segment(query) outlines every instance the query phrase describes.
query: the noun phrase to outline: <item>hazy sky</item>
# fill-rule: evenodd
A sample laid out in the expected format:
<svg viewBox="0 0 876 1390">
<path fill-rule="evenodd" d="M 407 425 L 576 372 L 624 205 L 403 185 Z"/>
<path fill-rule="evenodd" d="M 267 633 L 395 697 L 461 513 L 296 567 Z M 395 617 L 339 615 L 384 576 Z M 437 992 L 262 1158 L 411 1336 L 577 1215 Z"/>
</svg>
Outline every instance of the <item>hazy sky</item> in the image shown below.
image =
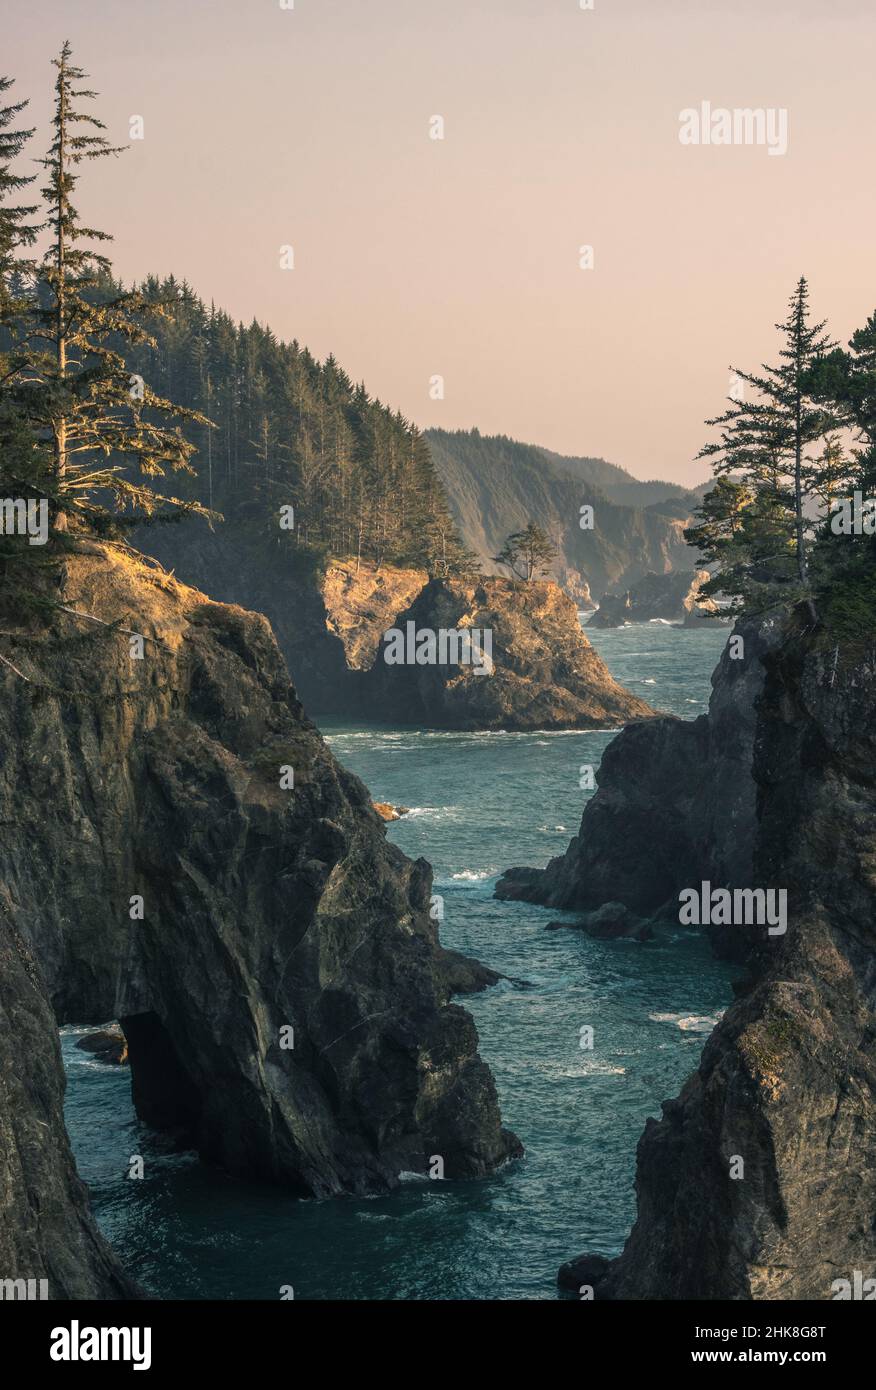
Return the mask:
<svg viewBox="0 0 876 1390">
<path fill-rule="evenodd" d="M 422 426 L 477 427 L 568 452 L 601 455 L 643 475 L 692 481 L 708 471 L 691 460 L 707 435 L 701 421 L 721 410 L 731 362 L 748 369 L 773 351 L 775 323 L 800 273 L 810 279 L 814 309 L 842 340 L 876 308 L 876 182 L 873 171 L 876 11 L 871 0 L 596 0 L 590 11 L 569 0 L 300 0 L 290 10 L 266 0 L 3 0 L 4 70 L 17 78 L 16 96 L 30 95 L 38 133 L 31 153 L 43 153 L 53 71 L 48 61 L 66 36 L 102 97 L 97 107 L 115 143 L 128 144 L 130 116 L 143 116 L 145 137 L 120 158 L 85 169 L 79 201 L 85 217 L 115 234 L 114 267 L 126 280 L 171 271 L 238 318 L 268 322 L 280 337 L 296 337 L 321 358 L 333 351 L 351 375 Z M 789 152 L 773 157 L 763 145 L 682 145 L 678 113 L 705 101 L 714 107 L 787 109 Z M 594 246 L 594 270 L 578 267 L 582 245 Z M 430 399 L 430 378 L 444 376 L 445 399 Z M 295 269 L 279 268 L 283 245 L 294 246 Z M 444 141 L 430 139 L 430 118 L 445 122 Z"/>
</svg>

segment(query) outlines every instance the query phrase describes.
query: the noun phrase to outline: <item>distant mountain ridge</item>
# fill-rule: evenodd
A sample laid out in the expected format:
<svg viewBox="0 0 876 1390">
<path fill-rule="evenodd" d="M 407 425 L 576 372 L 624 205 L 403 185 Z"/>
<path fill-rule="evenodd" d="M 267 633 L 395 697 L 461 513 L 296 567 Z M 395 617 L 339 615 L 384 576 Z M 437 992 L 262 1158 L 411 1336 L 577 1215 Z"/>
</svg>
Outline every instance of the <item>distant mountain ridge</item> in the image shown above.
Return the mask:
<svg viewBox="0 0 876 1390">
<path fill-rule="evenodd" d="M 533 520 L 545 530 L 559 550 L 554 577 L 582 603 L 620 585 L 629 585 L 650 572 L 690 571 L 697 567 L 697 554 L 684 540 L 684 527 L 706 488 L 691 490 L 656 481 L 640 482 L 625 470 L 602 459 L 565 457 L 503 436 L 483 436 L 476 430 L 451 432 L 432 428 L 425 435 L 463 545 L 478 554 L 487 572 L 500 572 L 494 558 L 508 534 Z M 594 507 L 595 523 L 593 530 L 581 530 L 580 509 L 585 503 Z"/>
<path fill-rule="evenodd" d="M 541 447 L 540 452 L 555 467 L 598 487 L 610 501 L 618 505 L 637 506 L 649 509 L 674 498 L 690 503 L 692 509 L 698 505 L 703 495 L 712 485 L 710 480 L 691 489 L 662 479 L 639 480 L 627 470 L 600 458 L 585 456 L 566 456 Z"/>
</svg>

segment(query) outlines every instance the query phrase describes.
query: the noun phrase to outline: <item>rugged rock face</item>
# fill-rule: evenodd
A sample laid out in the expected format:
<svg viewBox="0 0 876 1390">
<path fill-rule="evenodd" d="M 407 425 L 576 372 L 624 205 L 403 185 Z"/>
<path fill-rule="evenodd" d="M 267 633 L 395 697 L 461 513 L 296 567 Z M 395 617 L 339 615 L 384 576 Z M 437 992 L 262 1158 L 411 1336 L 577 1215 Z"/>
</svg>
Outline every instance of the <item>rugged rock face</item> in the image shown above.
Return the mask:
<svg viewBox="0 0 876 1390">
<path fill-rule="evenodd" d="M 610 727 L 654 714 L 649 706 L 616 683 L 581 631 L 575 604 L 552 583 L 519 584 L 497 577 L 470 583 L 453 580 L 432 580 L 421 570 L 336 563 L 320 576 L 296 565 L 294 544 L 260 547 L 220 526 L 212 534 L 203 523 L 192 522 L 137 537 L 161 563 L 220 599 L 257 609 L 269 618 L 303 704 L 314 717 L 349 716 L 464 729 Z M 410 623 L 435 631 L 462 626 L 491 627 L 495 673 L 476 677 L 463 666 L 386 666 L 383 633 Z"/>
<path fill-rule="evenodd" d="M 558 566 L 557 581 L 561 589 L 571 597 L 580 611 L 591 612 L 595 610 L 597 606 L 592 596 L 589 582 L 581 576 L 577 570 L 564 566 Z"/>
<path fill-rule="evenodd" d="M 382 634 L 393 625 L 398 615 L 409 608 L 428 583 L 429 575 L 423 570 L 392 567 L 376 568 L 346 560 L 328 567 L 322 586 L 322 595 L 326 610 L 326 625 L 343 643 L 347 666 L 353 671 L 367 671 L 377 660 Z"/>
<path fill-rule="evenodd" d="M 601 728 L 652 717 L 654 710 L 615 681 L 582 632 L 574 603 L 553 582 L 518 583 L 496 577 L 472 581 L 432 580 L 407 611 L 397 616 L 395 629 L 471 630 L 491 634 L 493 674 L 477 674 L 474 665 L 389 665 L 382 651 L 367 678 L 372 708 L 403 722 L 464 729 Z"/>
<path fill-rule="evenodd" d="M 363 622 L 368 598 L 374 598 L 382 610 L 373 625 L 376 630 L 389 615 L 384 612 L 386 591 L 362 575 L 362 599 L 354 601 L 344 580 L 328 581 L 336 605 L 331 613 L 324 592 L 327 578 L 302 561 L 293 537 L 284 536 L 271 543 L 219 523 L 213 531 L 200 519 L 189 519 L 173 525 L 143 528 L 134 534 L 135 543 L 185 583 L 210 594 L 215 600 L 262 613 L 268 618 L 295 685 L 297 695 L 309 712 L 327 716 L 342 716 L 361 702 L 361 678 L 356 665 L 361 652 L 368 644 L 371 627 Z M 402 603 L 412 587 L 403 579 L 398 598 Z M 347 613 L 340 606 L 341 594 L 346 594 Z M 403 571 L 405 577 L 419 572 Z"/>
<path fill-rule="evenodd" d="M 497 885 L 497 897 L 535 902 L 556 908 L 594 910 L 617 900 L 639 916 L 678 919 L 678 891 L 707 879 L 715 884 L 744 885 L 751 882 L 756 790 L 751 771 L 758 699 L 765 679 L 764 659 L 782 638 L 777 620 L 760 623 L 747 623 L 736 632 L 743 640 L 743 659 L 732 658 L 729 643 L 715 672 L 709 713 L 691 722 L 666 716 L 624 729 L 606 748 L 597 776 L 598 790 L 584 808 L 580 830 L 563 855 L 552 860 L 545 869 L 514 868 Z M 718 949 L 735 951 L 736 943 L 717 937 Z"/>
<path fill-rule="evenodd" d="M 603 595 L 598 608 L 589 621 L 589 625 L 598 628 L 613 628 L 628 623 L 638 623 L 658 620 L 689 625 L 698 625 L 718 619 L 719 610 L 713 599 L 698 600 L 699 591 L 710 576 L 707 570 L 697 570 L 692 573 L 648 574 L 623 593 Z"/>
<path fill-rule="evenodd" d="M 590 1255 L 563 1267 L 560 1278 L 566 1288 L 589 1284 L 600 1298 L 832 1299 L 861 1272 L 865 1279 L 876 1275 L 876 823 L 876 660 L 872 652 L 841 655 L 795 625 L 762 653 L 765 678 L 758 704 L 752 766 L 757 795 L 752 867 L 747 883 L 788 889 L 789 926 L 785 936 L 759 937 L 752 960 L 753 982 L 725 1015 L 706 1046 L 701 1063 L 676 1100 L 665 1102 L 661 1121 L 648 1120 L 637 1153 L 638 1218 L 622 1255 L 613 1261 Z"/>
<path fill-rule="evenodd" d="M 27 1281 L 34 1281 L 32 1297 L 40 1297 L 40 1281 L 46 1280 L 46 1296 L 57 1299 L 116 1299 L 139 1295 L 99 1233 L 89 1210 L 87 1190 L 77 1175 L 63 1120 L 64 1078 L 56 1022 L 46 995 L 43 978 L 29 945 L 13 924 L 5 900 L 0 912 L 0 1281 L 26 1281 L 17 1287 L 4 1284 L 3 1300 L 27 1297 Z M 9 825 L 3 825 L 4 846 L 9 836 Z"/>
<path fill-rule="evenodd" d="M 493 977 L 441 948 L 429 914 L 431 870 L 390 845 L 364 785 L 337 765 L 297 701 L 267 621 L 262 616 L 217 604 L 152 568 L 98 547 L 66 563 L 61 601 L 101 622 L 62 616 L 53 629 L 4 631 L 2 678 L 0 797 L 0 927 L 10 1026 L 39 1034 L 31 1079 L 10 1066 L 12 1094 L 0 1121 L 25 1137 L 0 1149 L 1 1183 L 16 1217 L 10 1273 L 35 1276 L 38 1250 L 58 1239 L 83 1291 L 123 1283 L 92 1228 L 72 1169 L 59 1111 L 63 1080 L 48 999 L 59 1022 L 96 1023 L 118 1017 L 127 1038 L 137 1111 L 233 1173 L 274 1180 L 301 1194 L 381 1191 L 395 1186 L 402 1171 L 427 1171 L 431 1155 L 442 1155 L 447 1177 L 481 1175 L 521 1150 L 517 1139 L 501 1128 L 493 1079 L 479 1056 L 471 1016 L 448 1001 L 451 989 L 483 987 Z M 41 1155 L 31 1137 L 44 1122 L 48 1127 Z M 139 658 L 130 632 L 146 638 Z"/>
</svg>

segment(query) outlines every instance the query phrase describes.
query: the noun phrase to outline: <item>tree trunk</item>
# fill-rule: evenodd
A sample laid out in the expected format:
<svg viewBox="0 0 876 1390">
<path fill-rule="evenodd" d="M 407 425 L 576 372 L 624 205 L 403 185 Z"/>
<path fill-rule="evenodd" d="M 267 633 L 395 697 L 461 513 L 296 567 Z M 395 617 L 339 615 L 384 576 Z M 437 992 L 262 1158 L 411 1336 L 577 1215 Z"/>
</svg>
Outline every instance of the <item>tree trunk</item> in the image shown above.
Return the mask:
<svg viewBox="0 0 876 1390">
<path fill-rule="evenodd" d="M 60 73 L 58 125 L 59 139 L 57 176 L 58 180 L 56 209 L 58 217 L 56 259 L 58 278 L 56 297 L 56 343 L 58 378 L 61 383 L 65 381 L 67 373 L 67 353 L 65 313 L 66 309 L 66 268 L 64 226 L 64 177 L 66 153 L 66 60 L 62 58 Z M 55 481 L 59 491 L 65 477 L 67 464 L 67 417 L 61 416 L 55 430 Z M 62 510 L 55 515 L 53 530 L 63 532 L 67 530 L 67 516 Z"/>
</svg>

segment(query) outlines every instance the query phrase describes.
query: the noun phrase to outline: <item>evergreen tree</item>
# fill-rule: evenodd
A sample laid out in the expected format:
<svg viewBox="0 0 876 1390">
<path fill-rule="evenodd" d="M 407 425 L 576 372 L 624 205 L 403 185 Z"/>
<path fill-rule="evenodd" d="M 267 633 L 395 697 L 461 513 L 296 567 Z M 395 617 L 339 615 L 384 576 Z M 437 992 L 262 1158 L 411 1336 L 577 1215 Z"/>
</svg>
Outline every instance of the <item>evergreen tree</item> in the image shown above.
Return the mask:
<svg viewBox="0 0 876 1390">
<path fill-rule="evenodd" d="M 47 176 L 43 192 L 52 240 L 40 267 L 38 299 L 31 316 L 28 398 L 33 424 L 49 438 L 53 458 L 49 488 L 57 532 L 65 530 L 71 514 L 100 531 L 110 530 L 107 500 L 119 511 L 135 509 L 134 521 L 153 517 L 161 502 L 182 506 L 178 499 L 159 496 L 145 480 L 163 476 L 168 471 L 191 472 L 190 458 L 195 446 L 163 420 L 206 422 L 201 416 L 153 393 L 144 381 L 132 376 L 123 354 L 124 346 L 150 343 L 144 321 L 147 305 L 140 294 L 123 292 L 112 282 L 110 262 L 93 246 L 112 240 L 107 233 L 83 226 L 72 200 L 83 162 L 120 154 L 103 135 L 104 124 L 79 106 L 96 95 L 81 85 L 86 75 L 72 63 L 69 42 L 53 62 L 57 70 L 52 143 L 43 163 Z M 125 464 L 134 461 L 140 476 L 132 479 Z"/>
<path fill-rule="evenodd" d="M 24 287 L 24 278 L 32 264 L 22 259 L 21 249 L 33 244 L 40 228 L 30 220 L 38 210 L 36 205 L 24 206 L 9 200 L 18 196 L 35 178 L 15 171 L 13 166 L 33 133 L 33 129 L 11 128 L 29 103 L 23 101 L 0 107 L 0 327 L 8 328 L 23 305 L 21 292 Z M 0 76 L 0 99 L 11 88 L 14 79 Z M 7 382 L 8 361 L 2 379 Z"/>
<path fill-rule="evenodd" d="M 26 306 L 33 265 L 22 253 L 33 244 L 40 227 L 31 220 L 38 207 L 19 203 L 19 195 L 35 179 L 16 171 L 15 164 L 34 131 L 18 127 L 18 118 L 29 103 L 22 101 L 0 107 L 0 500 L 14 497 L 26 499 L 39 492 L 41 476 L 35 437 L 18 395 L 19 381 L 27 363 L 27 353 L 21 349 L 21 316 Z M 0 535 L 0 562 L 6 570 L 10 564 L 35 563 L 36 555 L 23 537 Z M 0 76 L 0 98 L 13 86 L 12 79 Z"/>
<path fill-rule="evenodd" d="M 558 553 L 556 548 L 541 527 L 531 521 L 523 531 L 512 533 L 506 540 L 499 555 L 494 558 L 495 562 L 509 568 L 515 577 L 530 582 L 537 575 L 547 574 Z"/>
<path fill-rule="evenodd" d="M 715 489 L 699 514 L 701 523 L 685 532 L 687 540 L 700 548 L 704 561 L 731 562 L 706 588 L 738 595 L 747 608 L 806 596 L 814 615 L 808 569 L 808 534 L 813 527 L 806 508 L 814 477 L 805 451 L 839 426 L 838 412 L 826 403 L 815 403 L 806 388 L 814 364 L 834 348 L 821 323 L 810 324 L 807 281 L 801 277 L 791 298 L 787 318 L 775 327 L 784 336 L 777 366 L 764 365 L 758 374 L 736 370 L 736 378 L 754 390 L 757 399 L 733 399 L 723 415 L 706 423 L 721 428 L 720 440 L 707 444 L 697 457 L 711 458 L 716 478 L 730 481 L 734 486 Z"/>
<path fill-rule="evenodd" d="M 826 436 L 821 454 L 815 459 L 808 462 L 805 472 L 806 492 L 818 499 L 826 517 L 830 516 L 837 499 L 848 495 L 855 485 L 855 471 L 853 459 L 848 456 L 839 433 L 834 432 Z"/>
<path fill-rule="evenodd" d="M 819 597 L 819 609 L 836 637 L 858 640 L 876 629 L 876 537 L 871 516 L 858 534 L 835 530 L 831 513 L 836 503 L 860 493 L 865 504 L 876 497 L 876 313 L 852 337 L 847 351 L 836 348 L 815 363 L 807 378 L 807 386 L 816 401 L 836 414 L 852 438 L 853 448 L 846 454 L 838 437 L 831 437 L 814 470 L 813 484 L 825 506 L 825 516 L 818 532 L 813 558 L 814 581 Z"/>
<path fill-rule="evenodd" d="M 850 341 L 848 352 L 836 347 L 816 360 L 807 376 L 805 384 L 815 400 L 825 410 L 836 414 L 839 423 L 852 430 L 855 438 L 848 483 L 870 494 L 876 491 L 876 313 L 873 313 L 862 328 L 855 331 Z"/>
</svg>

